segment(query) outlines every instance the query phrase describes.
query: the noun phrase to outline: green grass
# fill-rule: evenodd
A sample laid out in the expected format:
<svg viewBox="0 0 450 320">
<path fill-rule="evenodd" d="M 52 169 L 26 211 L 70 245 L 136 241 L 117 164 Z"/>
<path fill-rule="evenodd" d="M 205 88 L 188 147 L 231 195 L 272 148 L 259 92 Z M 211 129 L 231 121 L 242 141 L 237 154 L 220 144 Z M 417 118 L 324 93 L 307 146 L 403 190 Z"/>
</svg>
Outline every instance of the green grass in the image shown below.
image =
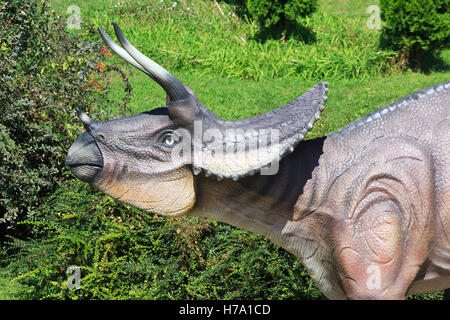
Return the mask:
<svg viewBox="0 0 450 320">
<path fill-rule="evenodd" d="M 356 81 L 352 79 L 345 79 L 329 81 L 328 99 L 322 116 L 311 133 L 308 137 L 320 136 L 339 129 L 351 122 L 408 94 L 429 86 L 446 81 L 450 78 L 448 73 L 436 73 L 429 75 L 418 73 L 408 72 L 404 74 L 397 74 L 387 77 L 375 77 L 371 79 L 363 79 Z M 203 103 L 219 116 L 225 119 L 239 119 L 256 115 L 286 104 L 316 84 L 318 81 L 300 81 L 296 79 L 280 79 L 253 81 L 248 81 L 208 76 L 199 77 L 188 74 L 177 74 L 179 78 L 193 89 Z M 131 79 L 131 84 L 133 88 L 133 95 L 129 105 L 129 113 L 134 114 L 155 108 L 164 105 L 165 99 L 164 91 L 145 75 L 136 73 Z M 118 101 L 123 93 L 124 85 L 117 80 L 111 89 Z"/>
<path fill-rule="evenodd" d="M 189 1 L 120 1 L 98 1 L 94 3 L 85 0 L 76 2 L 80 8 L 81 18 L 85 23 L 102 26 L 111 34 L 111 22 L 116 20 L 128 38 L 133 43 L 146 54 L 173 71 L 186 71 L 200 75 L 211 75 L 229 78 L 254 80 L 280 78 L 295 78 L 305 80 L 311 80 L 351 78 L 366 78 L 390 71 L 390 67 L 385 62 L 387 56 L 392 56 L 392 52 L 382 52 L 377 49 L 378 31 L 368 29 L 363 22 L 367 17 L 366 12 L 358 12 L 354 18 L 333 14 L 320 10 L 304 20 L 304 25 L 316 39 L 306 43 L 301 41 L 302 35 L 296 34 L 286 41 L 271 40 L 264 42 L 256 41 L 257 25 L 248 18 L 239 19 L 233 12 L 231 7 L 224 2 L 214 6 L 214 1 L 197 0 Z M 54 0 L 50 3 L 60 15 L 66 16 L 67 1 Z"/>
<path fill-rule="evenodd" d="M 366 21 L 366 18 L 370 15 L 366 11 L 367 7 L 371 5 L 379 5 L 379 0 L 369 0 L 371 1 L 363 0 L 320 0 L 320 10 L 328 14 L 333 15 L 338 15 L 341 17 L 346 18 L 359 19 L 363 25 Z"/>
</svg>

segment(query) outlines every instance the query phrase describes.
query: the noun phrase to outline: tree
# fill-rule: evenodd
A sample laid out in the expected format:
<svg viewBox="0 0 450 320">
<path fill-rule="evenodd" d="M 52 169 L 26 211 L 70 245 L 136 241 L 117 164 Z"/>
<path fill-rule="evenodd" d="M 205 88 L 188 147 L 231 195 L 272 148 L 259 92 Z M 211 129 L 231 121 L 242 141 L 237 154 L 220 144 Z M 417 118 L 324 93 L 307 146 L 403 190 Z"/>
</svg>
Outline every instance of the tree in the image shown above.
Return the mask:
<svg viewBox="0 0 450 320">
<path fill-rule="evenodd" d="M 283 36 L 287 36 L 297 29 L 302 23 L 302 19 L 311 14 L 317 9 L 317 0 L 246 0 L 246 6 L 248 11 L 251 16 L 258 21 L 263 32 L 274 32 Z"/>
<path fill-rule="evenodd" d="M 380 0 L 381 18 L 385 23 L 382 29 L 380 43 L 383 48 L 388 48 L 399 52 L 400 61 L 405 60 L 416 72 L 423 67 L 424 56 L 439 53 L 440 50 L 450 47 L 450 0 Z"/>
</svg>

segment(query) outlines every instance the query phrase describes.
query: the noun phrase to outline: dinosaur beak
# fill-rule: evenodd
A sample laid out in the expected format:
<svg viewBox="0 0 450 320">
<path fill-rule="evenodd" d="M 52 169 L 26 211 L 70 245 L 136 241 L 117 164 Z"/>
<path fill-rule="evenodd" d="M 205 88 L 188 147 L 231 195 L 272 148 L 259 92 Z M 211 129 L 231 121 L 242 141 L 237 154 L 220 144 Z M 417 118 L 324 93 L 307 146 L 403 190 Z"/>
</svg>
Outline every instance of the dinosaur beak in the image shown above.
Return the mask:
<svg viewBox="0 0 450 320">
<path fill-rule="evenodd" d="M 100 151 L 93 137 L 87 132 L 83 132 L 71 146 L 68 152 L 65 164 L 69 166 L 76 177 L 85 182 L 89 183 L 93 181 L 98 174 L 102 171 L 103 165 L 103 159 Z"/>
</svg>

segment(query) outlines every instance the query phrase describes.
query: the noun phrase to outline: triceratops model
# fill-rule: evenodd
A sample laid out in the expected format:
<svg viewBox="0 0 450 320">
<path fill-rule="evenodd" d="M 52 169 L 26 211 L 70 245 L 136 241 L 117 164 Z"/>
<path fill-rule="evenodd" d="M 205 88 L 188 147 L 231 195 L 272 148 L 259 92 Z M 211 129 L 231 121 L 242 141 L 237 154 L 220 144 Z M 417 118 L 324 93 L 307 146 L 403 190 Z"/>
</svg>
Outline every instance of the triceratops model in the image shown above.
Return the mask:
<svg viewBox="0 0 450 320">
<path fill-rule="evenodd" d="M 166 216 L 192 215 L 214 219 L 264 235 L 299 258 L 326 297 L 332 299 L 403 299 L 408 294 L 422 293 L 450 288 L 450 81 L 416 92 L 366 116 L 338 131 L 317 139 L 302 141 L 320 115 L 326 101 L 327 83 L 320 83 L 284 107 L 250 118 L 233 121 L 220 119 L 202 104 L 194 93 L 166 70 L 142 54 L 128 42 L 115 22 L 115 32 L 122 46 L 117 45 L 99 28 L 102 38 L 114 52 L 157 82 L 167 93 L 166 106 L 136 115 L 103 122 L 93 121 L 82 111 L 76 110 L 86 129 L 68 150 L 66 163 L 77 177 L 116 199 L 140 208 Z"/>
</svg>

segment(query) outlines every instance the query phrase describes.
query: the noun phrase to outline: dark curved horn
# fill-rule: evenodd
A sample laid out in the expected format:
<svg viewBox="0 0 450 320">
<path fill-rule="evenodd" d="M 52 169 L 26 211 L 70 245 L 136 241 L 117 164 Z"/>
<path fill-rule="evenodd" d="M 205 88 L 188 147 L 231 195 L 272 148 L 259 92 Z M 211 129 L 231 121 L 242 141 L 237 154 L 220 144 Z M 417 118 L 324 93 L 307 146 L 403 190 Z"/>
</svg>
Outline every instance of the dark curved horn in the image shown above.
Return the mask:
<svg viewBox="0 0 450 320">
<path fill-rule="evenodd" d="M 93 121 L 88 115 L 81 110 L 77 108 L 76 111 L 78 116 L 80 120 L 83 124 L 86 130 L 89 128 Z"/>
<path fill-rule="evenodd" d="M 169 97 L 172 103 L 186 99 L 190 97 L 190 95 L 182 83 L 165 69 L 155 62 L 138 51 L 125 37 L 116 22 L 113 22 L 114 29 L 117 37 L 124 48 L 128 53 L 141 67 L 147 71 L 146 73 L 164 89 Z"/>
<path fill-rule="evenodd" d="M 151 77 L 151 74 L 146 70 L 129 55 L 128 52 L 118 45 L 113 41 L 110 38 L 103 29 L 99 26 L 97 28 L 103 40 L 111 50 L 121 57 L 123 59 L 147 75 Z"/>
</svg>

